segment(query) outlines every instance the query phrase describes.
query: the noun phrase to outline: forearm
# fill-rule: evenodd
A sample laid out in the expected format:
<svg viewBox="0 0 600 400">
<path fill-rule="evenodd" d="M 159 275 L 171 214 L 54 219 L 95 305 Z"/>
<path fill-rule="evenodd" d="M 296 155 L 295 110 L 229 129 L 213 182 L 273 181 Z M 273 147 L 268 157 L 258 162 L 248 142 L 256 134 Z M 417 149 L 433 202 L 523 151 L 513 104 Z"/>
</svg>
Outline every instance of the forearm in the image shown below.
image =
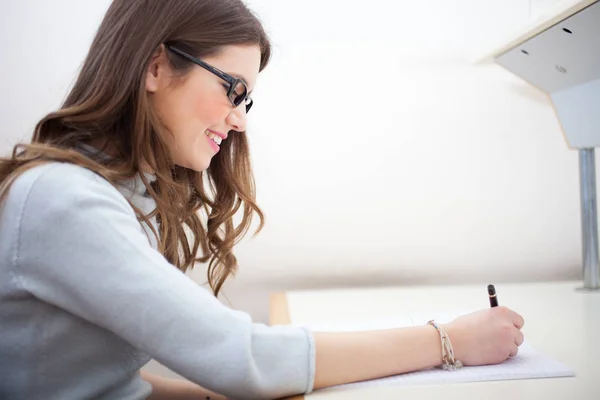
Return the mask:
<svg viewBox="0 0 600 400">
<path fill-rule="evenodd" d="M 180 379 L 171 379 L 152 374 L 142 370 L 141 375 L 143 379 L 152 385 L 153 391 L 147 400 L 204 400 L 208 397 L 212 400 L 225 400 L 226 397 L 219 395 L 189 381 Z"/>
<path fill-rule="evenodd" d="M 440 338 L 436 330 L 430 326 L 420 326 L 379 331 L 330 333 L 330 332 L 314 332 L 316 351 L 316 367 L 314 389 L 341 384 L 377 378 L 430 368 L 442 364 Z"/>
</svg>

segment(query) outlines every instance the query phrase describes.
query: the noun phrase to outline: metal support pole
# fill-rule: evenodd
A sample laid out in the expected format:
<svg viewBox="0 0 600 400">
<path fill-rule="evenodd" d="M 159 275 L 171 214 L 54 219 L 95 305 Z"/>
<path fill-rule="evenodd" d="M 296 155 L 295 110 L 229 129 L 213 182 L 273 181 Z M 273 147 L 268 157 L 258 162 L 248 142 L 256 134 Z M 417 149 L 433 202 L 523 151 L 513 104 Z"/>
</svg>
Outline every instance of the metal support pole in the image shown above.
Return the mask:
<svg viewBox="0 0 600 400">
<path fill-rule="evenodd" d="M 593 291 L 600 289 L 600 272 L 599 263 L 597 213 L 595 166 L 595 151 L 593 147 L 579 149 L 580 196 L 581 208 L 582 244 L 583 268 L 583 279 L 584 285 L 582 290 Z"/>
</svg>

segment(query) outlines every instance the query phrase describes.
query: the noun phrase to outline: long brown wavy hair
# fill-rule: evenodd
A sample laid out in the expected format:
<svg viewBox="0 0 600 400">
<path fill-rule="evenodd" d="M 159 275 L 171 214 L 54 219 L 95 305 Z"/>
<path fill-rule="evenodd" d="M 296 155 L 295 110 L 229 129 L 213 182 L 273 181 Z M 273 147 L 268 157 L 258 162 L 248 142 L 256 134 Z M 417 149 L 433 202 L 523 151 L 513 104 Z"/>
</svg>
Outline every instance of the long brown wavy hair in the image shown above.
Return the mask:
<svg viewBox="0 0 600 400">
<path fill-rule="evenodd" d="M 238 263 L 232 251 L 233 247 L 248 232 L 254 213 L 261 219 L 256 234 L 263 227 L 264 218 L 255 201 L 255 188 L 245 132 L 236 132 L 226 140 L 206 171 L 200 173 L 174 165 L 164 138 L 169 134 L 150 105 L 145 88 L 145 76 L 151 57 L 162 43 L 172 44 L 200 58 L 217 54 L 224 46 L 254 44 L 261 48 L 261 72 L 268 64 L 271 53 L 269 39 L 256 16 L 239 0 L 113 0 L 98 30 L 73 87 L 60 109 L 47 115 L 36 125 L 31 143 L 16 145 L 10 157 L 0 158 L 0 202 L 6 197 L 11 184 L 23 172 L 38 165 L 52 161 L 69 162 L 93 170 L 114 185 L 139 174 L 149 194 L 156 202 L 156 209 L 146 216 L 132 204 L 139 220 L 147 222 L 157 239 L 159 249 L 170 262 L 184 272 L 198 262 L 209 262 L 207 276 L 211 288 L 216 296 L 227 277 L 235 272 Z M 77 149 L 80 144 L 105 143 L 114 157 L 107 158 L 100 155 L 85 155 Z M 167 52 L 171 66 L 182 78 L 191 67 L 191 63 Z M 157 179 L 151 183 L 141 171 L 146 164 L 155 174 Z M 159 233 L 148 223 L 154 216 L 158 221 Z M 241 210 L 242 220 L 236 225 L 232 218 Z"/>
</svg>

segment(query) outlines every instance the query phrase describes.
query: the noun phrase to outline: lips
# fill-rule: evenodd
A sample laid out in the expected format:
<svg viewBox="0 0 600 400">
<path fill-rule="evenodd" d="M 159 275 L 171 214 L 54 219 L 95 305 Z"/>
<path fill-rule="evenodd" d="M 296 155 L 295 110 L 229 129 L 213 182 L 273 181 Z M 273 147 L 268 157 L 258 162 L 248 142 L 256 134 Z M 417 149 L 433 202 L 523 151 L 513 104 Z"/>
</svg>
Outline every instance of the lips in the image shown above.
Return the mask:
<svg viewBox="0 0 600 400">
<path fill-rule="evenodd" d="M 222 139 L 211 132 L 207 131 L 205 135 L 208 142 L 211 147 L 215 153 L 215 154 L 219 152 L 220 148 L 219 143 L 220 143 Z"/>
</svg>

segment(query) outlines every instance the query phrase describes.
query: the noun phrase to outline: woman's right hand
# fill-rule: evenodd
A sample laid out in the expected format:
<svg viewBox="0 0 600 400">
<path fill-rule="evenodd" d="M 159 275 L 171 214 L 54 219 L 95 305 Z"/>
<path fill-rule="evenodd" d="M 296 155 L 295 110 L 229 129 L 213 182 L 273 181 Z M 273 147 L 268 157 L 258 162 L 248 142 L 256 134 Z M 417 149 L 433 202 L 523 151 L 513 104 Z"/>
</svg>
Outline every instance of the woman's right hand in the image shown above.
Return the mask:
<svg viewBox="0 0 600 400">
<path fill-rule="evenodd" d="M 461 316 L 443 326 L 451 341 L 456 359 L 461 361 L 465 365 L 479 365 L 498 364 L 513 356 L 517 355 L 519 346 L 523 343 L 524 337 L 521 329 L 524 324 L 523 316 L 503 306 L 498 306 Z"/>
</svg>

